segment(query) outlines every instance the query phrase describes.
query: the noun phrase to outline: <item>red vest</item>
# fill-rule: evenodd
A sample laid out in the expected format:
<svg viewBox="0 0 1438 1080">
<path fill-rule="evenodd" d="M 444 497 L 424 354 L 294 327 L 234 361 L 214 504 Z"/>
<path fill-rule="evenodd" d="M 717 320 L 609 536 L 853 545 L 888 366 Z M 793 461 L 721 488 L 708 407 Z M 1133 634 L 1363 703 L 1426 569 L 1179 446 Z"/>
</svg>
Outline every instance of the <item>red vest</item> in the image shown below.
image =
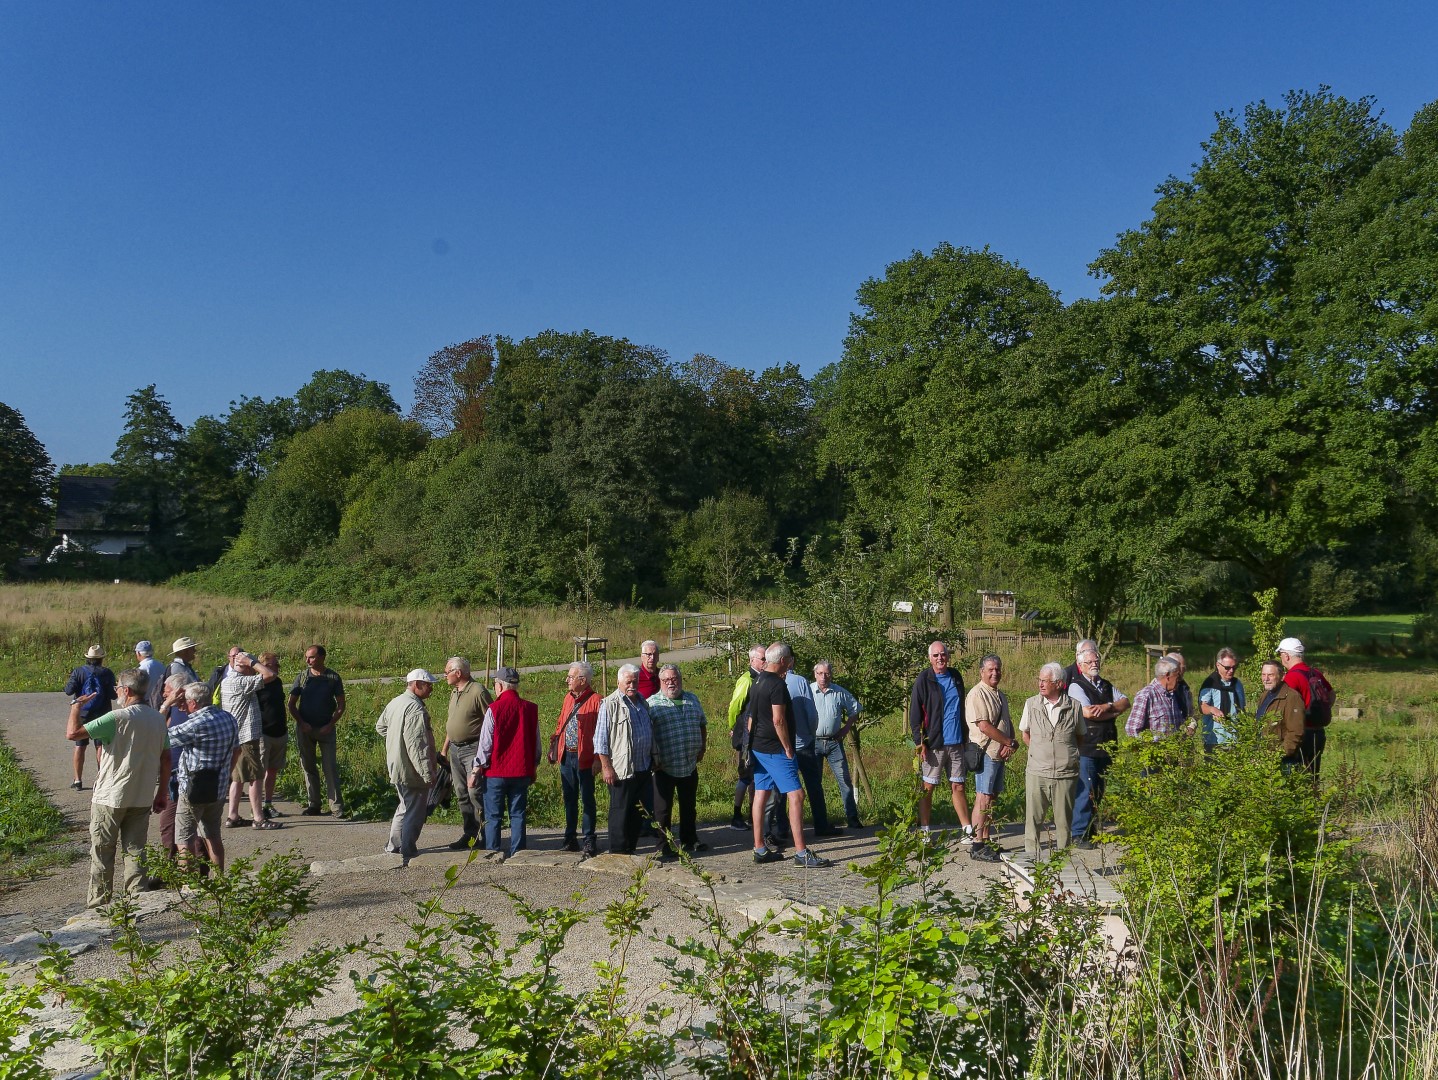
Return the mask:
<svg viewBox="0 0 1438 1080">
<path fill-rule="evenodd" d="M 538 730 L 538 707 L 536 703 L 521 699 L 514 690 L 507 690 L 496 698 L 491 708 L 494 718 L 493 743 L 489 767 L 485 771 L 485 776 L 492 778 L 524 778 L 532 781 L 536 778 Z"/>
</svg>

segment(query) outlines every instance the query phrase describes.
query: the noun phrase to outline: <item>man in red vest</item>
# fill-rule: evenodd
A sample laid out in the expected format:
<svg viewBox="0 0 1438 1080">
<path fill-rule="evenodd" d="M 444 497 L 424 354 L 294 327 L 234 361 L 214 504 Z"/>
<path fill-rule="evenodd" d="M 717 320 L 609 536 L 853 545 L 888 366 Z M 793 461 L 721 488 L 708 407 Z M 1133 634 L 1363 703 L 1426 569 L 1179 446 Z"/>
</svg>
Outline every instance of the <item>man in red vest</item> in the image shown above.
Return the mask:
<svg viewBox="0 0 1438 1080">
<path fill-rule="evenodd" d="M 485 713 L 473 770 L 469 780 L 470 787 L 475 788 L 484 779 L 485 848 L 500 851 L 501 807 L 507 803 L 510 822 L 509 856 L 526 847 L 526 813 L 528 788 L 535 778 L 540 752 L 537 704 L 520 698 L 517 692 L 519 673 L 513 667 L 501 667 L 495 677 L 495 700 Z"/>
</svg>

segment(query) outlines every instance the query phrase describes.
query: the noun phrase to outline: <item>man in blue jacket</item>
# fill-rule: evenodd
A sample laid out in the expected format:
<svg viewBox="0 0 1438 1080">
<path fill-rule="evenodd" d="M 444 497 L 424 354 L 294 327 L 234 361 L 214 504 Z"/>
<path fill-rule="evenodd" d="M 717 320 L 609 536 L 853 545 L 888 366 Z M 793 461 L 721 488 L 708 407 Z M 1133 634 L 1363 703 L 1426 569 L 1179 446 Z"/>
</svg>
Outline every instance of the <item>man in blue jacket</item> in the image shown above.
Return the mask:
<svg viewBox="0 0 1438 1080">
<path fill-rule="evenodd" d="M 962 747 L 967 738 L 964 710 L 965 688 L 959 673 L 949 667 L 949 647 L 942 641 L 933 641 L 928 650 L 929 668 L 919 674 L 912 687 L 909 717 L 911 733 L 919 760 L 923 787 L 918 804 L 918 820 L 921 832 L 926 835 L 930 832 L 932 797 L 934 789 L 947 778 L 956 815 L 963 828 L 962 844 L 972 844 L 972 825 L 965 792 L 965 770 Z"/>
</svg>

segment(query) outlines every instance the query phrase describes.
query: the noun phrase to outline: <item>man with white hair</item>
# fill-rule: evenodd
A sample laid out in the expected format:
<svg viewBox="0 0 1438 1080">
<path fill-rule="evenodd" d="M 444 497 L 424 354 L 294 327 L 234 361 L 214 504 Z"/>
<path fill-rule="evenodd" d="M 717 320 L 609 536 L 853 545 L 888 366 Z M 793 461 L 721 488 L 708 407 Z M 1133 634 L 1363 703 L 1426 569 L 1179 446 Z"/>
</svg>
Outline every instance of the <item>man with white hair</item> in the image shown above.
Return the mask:
<svg viewBox="0 0 1438 1080">
<path fill-rule="evenodd" d="M 537 705 L 520 697 L 517 691 L 520 676 L 516 669 L 506 666 L 498 669 L 495 676 L 495 699 L 485 713 L 480 739 L 468 784 L 472 789 L 483 777 L 485 820 L 485 846 L 487 850 L 500 851 L 501 819 L 506 808 L 510 822 L 509 857 L 527 846 L 527 793 L 536 776 L 540 753 Z"/>
<path fill-rule="evenodd" d="M 783 676 L 792 661 L 792 651 L 786 643 L 776 642 L 765 651 L 765 668 L 753 685 L 750 695 L 750 736 L 754 759 L 754 794 L 751 812 L 754 842 L 754 861 L 760 864 L 782 861 L 783 853 L 771 847 L 764 833 L 766 803 L 772 791 L 774 798 L 783 798 L 787 805 L 787 817 L 795 845 L 794 864 L 803 868 L 825 868 L 833 864 L 806 847 L 803 830 L 803 810 L 804 794 L 796 762 L 795 727 L 792 700 Z"/>
<path fill-rule="evenodd" d="M 1305 713 L 1304 732 L 1299 751 L 1299 758 L 1304 768 L 1317 778 L 1326 742 L 1326 728 L 1332 720 L 1333 689 L 1324 675 L 1306 662 L 1304 642 L 1295 637 L 1285 637 L 1280 642 L 1275 652 L 1285 669 L 1284 682 L 1297 693 L 1302 701 Z"/>
<path fill-rule="evenodd" d="M 749 737 L 749 721 L 748 702 L 753 683 L 763 669 L 765 646 L 755 644 L 748 649 L 749 666 L 736 681 L 728 709 L 731 745 L 736 752 L 738 773 L 735 787 L 733 814 L 730 827 L 747 832 L 752 826 L 743 806 L 746 793 L 753 793 L 753 777 L 743 748 Z"/>
<path fill-rule="evenodd" d="M 568 851 L 580 851 L 586 859 L 597 855 L 595 790 L 594 775 L 598 765 L 594 750 L 594 736 L 602 700 L 592 687 L 593 667 L 588 661 L 578 661 L 570 665 L 566 676 L 567 690 L 551 741 L 549 763 L 559 765 L 565 816 L 564 848 Z M 580 814 L 582 804 L 582 829 Z"/>
<path fill-rule="evenodd" d="M 153 658 L 153 644 L 147 640 L 141 640 L 134 646 L 138 670 L 145 672 L 148 682 L 147 704 L 159 711 L 165 695 L 165 679 L 167 674 L 165 666 Z"/>
<path fill-rule="evenodd" d="M 642 792 L 652 785 L 652 722 L 646 702 L 637 689 L 639 667 L 625 663 L 618 670 L 615 690 L 600 705 L 594 738 L 594 747 L 610 797 L 608 822 L 609 852 L 619 854 L 633 854 L 637 848 L 643 813 Z"/>
<path fill-rule="evenodd" d="M 1066 849 L 1071 841 L 1071 816 L 1079 775 L 1079 741 L 1086 733 L 1086 724 L 1080 704 L 1067 694 L 1064 667 L 1056 662 L 1049 662 L 1041 668 L 1038 678 L 1038 693 L 1025 702 L 1018 729 L 1028 749 L 1026 776 L 1025 852 L 1036 860 L 1040 851 L 1040 830 L 1050 811 L 1054 821 L 1056 850 Z"/>
<path fill-rule="evenodd" d="M 963 831 L 962 844 L 971 845 L 973 832 L 965 789 L 964 745 L 967 741 L 967 726 L 964 709 L 966 693 L 961 675 L 950 667 L 950 652 L 946 642 L 937 639 L 928 646 L 929 667 L 920 672 L 912 687 L 909 714 L 910 733 L 919 759 L 922 787 L 917 807 L 917 815 L 921 834 L 927 836 L 930 832 L 933 791 L 942 783 L 949 782 L 954 809 Z"/>
<path fill-rule="evenodd" d="M 661 860 L 677 858 L 670 840 L 674 803 L 679 805 L 679 847 L 691 854 L 707 848 L 697 837 L 696 799 L 698 784 L 698 765 L 707 750 L 707 718 L 697 696 L 683 689 L 681 672 L 676 664 L 664 664 L 659 671 L 661 691 L 646 701 L 651 714 L 654 754 L 655 815 L 661 834 Z"/>
<path fill-rule="evenodd" d="M 405 864 L 418 855 L 417 842 L 426 818 L 428 793 L 437 776 L 437 760 L 430 717 L 425 702 L 432 692 L 435 679 L 427 670 L 416 667 L 406 675 L 406 690 L 389 702 L 376 722 L 375 730 L 385 741 L 386 760 L 389 777 L 398 794 L 398 804 L 392 820 L 385 852 L 400 854 Z"/>
<path fill-rule="evenodd" d="M 261 831 L 280 829 L 282 825 L 265 817 L 263 807 L 264 748 L 263 741 L 263 718 L 258 698 L 260 686 L 279 678 L 276 669 L 256 662 L 256 657 L 241 649 L 232 653 L 228 669 L 230 673 L 219 682 L 221 707 L 236 719 L 239 730 L 241 756 L 231 782 L 228 805 L 227 826 L 233 828 L 240 827 L 247 823 L 239 815 L 239 804 L 243 792 L 247 787 L 253 816 L 251 828 Z"/>
<path fill-rule="evenodd" d="M 1167 656 L 1155 661 L 1152 681 L 1136 693 L 1125 727 L 1125 733 L 1132 738 L 1147 732 L 1155 739 L 1178 732 L 1183 722 L 1173 693 L 1179 678 L 1179 664 Z"/>
<path fill-rule="evenodd" d="M 640 645 L 640 660 L 637 679 L 637 692 L 646 699 L 659 692 L 659 647 L 657 641 L 647 640 Z"/>
<path fill-rule="evenodd" d="M 151 813 L 163 809 L 171 765 L 164 718 L 146 703 L 147 685 L 145 675 L 136 668 L 122 671 L 117 680 L 117 707 L 85 723 L 81 711 L 100 695 L 82 694 L 70 706 L 66 736 L 69 740 L 89 739 L 105 747 L 92 797 L 90 830 L 91 858 L 87 906 L 94 908 L 108 903 L 112 895 L 117 845 L 124 853 L 124 890 L 128 893 L 148 891 L 158 884 L 144 875 L 143 856 Z"/>
<path fill-rule="evenodd" d="M 172 746 L 179 749 L 178 778 L 174 836 L 182 861 L 187 861 L 197 838 L 203 842 L 210 861 L 222 873 L 224 868 L 225 854 L 221 828 L 230 773 L 240 756 L 237 723 L 231 715 L 211 704 L 211 693 L 207 684 L 193 681 L 183 685 L 176 708 L 185 715 L 181 721 L 171 726 L 169 736 Z"/>
<path fill-rule="evenodd" d="M 1101 675 L 1101 662 L 1095 642 L 1081 642 L 1072 671 L 1066 669 L 1067 693 L 1081 706 L 1088 731 L 1080 742 L 1079 784 L 1071 823 L 1074 842 L 1082 847 L 1090 846 L 1097 831 L 1097 809 L 1105 792 L 1107 772 L 1112 763 L 1112 751 L 1118 742 L 1117 719 L 1130 708 L 1129 698 Z"/>
<path fill-rule="evenodd" d="M 487 711 L 493 702 L 493 696 L 485 686 L 471 677 L 471 665 L 467 658 L 453 655 L 446 663 L 444 677 L 450 689 L 445 738 L 439 755 L 447 759 L 454 782 L 454 789 L 462 820 L 462 836 L 448 845 L 451 850 L 467 850 L 479 839 L 483 811 L 483 787 L 473 788 L 466 782 L 471 774 Z"/>
</svg>

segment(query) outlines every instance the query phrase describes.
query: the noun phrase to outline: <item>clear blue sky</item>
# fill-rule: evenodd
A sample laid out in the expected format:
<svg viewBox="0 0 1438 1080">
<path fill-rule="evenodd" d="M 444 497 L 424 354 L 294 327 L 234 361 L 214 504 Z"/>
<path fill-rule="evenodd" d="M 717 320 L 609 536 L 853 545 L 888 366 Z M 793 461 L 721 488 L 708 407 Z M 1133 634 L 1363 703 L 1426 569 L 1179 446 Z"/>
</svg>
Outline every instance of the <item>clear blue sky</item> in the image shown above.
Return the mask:
<svg viewBox="0 0 1438 1080">
<path fill-rule="evenodd" d="M 1164 176 L 1188 171 L 1218 111 L 1324 84 L 1349 97 L 1372 95 L 1398 129 L 1438 91 L 1438 4 L 1259 4 L 775 4 L 541 3 L 128 4 L 6 0 L 0 21 L 0 399 L 20 410 L 58 464 L 109 458 L 127 393 L 154 381 L 186 424 L 241 395 L 290 394 L 318 368 L 346 368 L 386 382 L 407 409 L 415 370 L 436 348 L 477 335 L 588 329 L 659 347 L 681 361 L 698 350 L 749 368 L 794 360 L 809 374 L 838 357 L 858 284 L 917 247 L 990 245 L 1072 299 L 1096 291 L 1085 266 L 1121 229 L 1141 223 Z"/>
</svg>

